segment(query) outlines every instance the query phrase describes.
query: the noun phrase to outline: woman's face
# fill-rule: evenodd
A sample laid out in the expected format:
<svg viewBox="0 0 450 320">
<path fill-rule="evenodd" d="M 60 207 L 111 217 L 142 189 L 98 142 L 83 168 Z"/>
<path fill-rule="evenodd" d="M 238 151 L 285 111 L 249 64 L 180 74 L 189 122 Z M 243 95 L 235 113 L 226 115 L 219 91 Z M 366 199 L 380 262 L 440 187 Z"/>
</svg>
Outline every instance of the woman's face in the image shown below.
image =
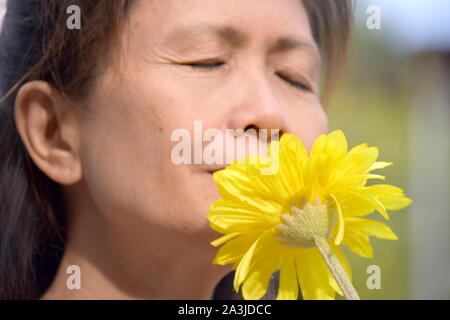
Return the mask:
<svg viewBox="0 0 450 320">
<path fill-rule="evenodd" d="M 309 148 L 316 137 L 327 130 L 327 120 L 318 98 L 318 87 L 320 71 L 320 57 L 312 35 L 305 10 L 300 0 L 180 0 L 148 1 L 137 1 L 130 14 L 128 27 L 122 31 L 120 47 L 116 47 L 115 59 L 100 76 L 87 101 L 89 113 L 82 125 L 81 162 L 86 189 L 95 206 L 104 217 L 118 221 L 134 221 L 151 230 L 167 230 L 171 236 L 161 240 L 164 245 L 176 240 L 178 235 L 197 239 L 206 245 L 218 235 L 210 231 L 206 217 L 211 204 L 220 198 L 211 173 L 218 167 L 205 164 L 175 164 L 172 158 L 172 150 L 181 140 L 171 141 L 172 133 L 178 129 L 187 129 L 194 140 L 194 121 L 201 121 L 202 133 L 210 128 L 219 129 L 224 135 L 227 129 L 263 128 L 276 129 L 299 136 Z"/>
</svg>

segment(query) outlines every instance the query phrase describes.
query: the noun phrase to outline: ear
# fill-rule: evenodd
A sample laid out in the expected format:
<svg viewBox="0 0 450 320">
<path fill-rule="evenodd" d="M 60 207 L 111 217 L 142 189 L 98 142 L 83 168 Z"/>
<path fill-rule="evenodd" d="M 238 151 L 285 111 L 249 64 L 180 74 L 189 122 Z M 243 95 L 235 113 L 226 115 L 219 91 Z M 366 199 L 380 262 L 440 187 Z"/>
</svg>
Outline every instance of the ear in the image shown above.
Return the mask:
<svg viewBox="0 0 450 320">
<path fill-rule="evenodd" d="M 80 126 L 80 114 L 59 91 L 46 82 L 42 81 L 32 81 L 23 85 L 18 93 L 15 104 L 15 122 L 21 138 L 31 158 L 38 168 L 51 179 L 58 183 L 65 185 L 70 185 L 82 180 L 82 169 L 79 156 Z"/>
</svg>

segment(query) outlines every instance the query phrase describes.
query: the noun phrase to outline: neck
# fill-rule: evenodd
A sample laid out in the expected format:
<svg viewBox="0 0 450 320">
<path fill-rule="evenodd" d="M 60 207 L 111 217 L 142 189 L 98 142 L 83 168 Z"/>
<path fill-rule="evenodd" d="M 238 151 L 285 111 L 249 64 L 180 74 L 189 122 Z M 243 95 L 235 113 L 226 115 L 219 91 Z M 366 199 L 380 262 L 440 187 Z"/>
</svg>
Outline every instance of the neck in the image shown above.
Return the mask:
<svg viewBox="0 0 450 320">
<path fill-rule="evenodd" d="M 64 254 L 55 278 L 51 286 L 41 299 L 193 299 L 198 300 L 211 299 L 216 285 L 230 269 L 212 264 L 215 251 L 203 237 L 201 242 L 195 235 L 168 236 L 177 232 L 169 230 L 153 230 L 143 223 L 125 222 L 122 217 L 120 223 L 100 218 L 101 215 L 86 211 L 77 211 L 69 225 L 68 237 Z M 67 284 L 77 284 L 77 275 L 73 272 L 79 270 L 80 289 L 69 289 Z M 80 267 L 66 273 L 69 267 L 74 265 Z"/>
</svg>

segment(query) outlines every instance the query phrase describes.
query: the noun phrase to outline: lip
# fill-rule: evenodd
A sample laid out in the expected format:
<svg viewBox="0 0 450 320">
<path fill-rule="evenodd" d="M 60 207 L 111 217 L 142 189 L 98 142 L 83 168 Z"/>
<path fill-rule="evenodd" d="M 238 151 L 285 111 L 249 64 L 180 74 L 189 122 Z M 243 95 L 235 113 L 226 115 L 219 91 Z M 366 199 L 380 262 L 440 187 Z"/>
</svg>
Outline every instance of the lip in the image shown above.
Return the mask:
<svg viewBox="0 0 450 320">
<path fill-rule="evenodd" d="M 209 173 L 212 174 L 215 172 L 225 169 L 226 165 L 218 165 L 216 166 L 207 166 L 209 167 L 205 170 Z"/>
</svg>

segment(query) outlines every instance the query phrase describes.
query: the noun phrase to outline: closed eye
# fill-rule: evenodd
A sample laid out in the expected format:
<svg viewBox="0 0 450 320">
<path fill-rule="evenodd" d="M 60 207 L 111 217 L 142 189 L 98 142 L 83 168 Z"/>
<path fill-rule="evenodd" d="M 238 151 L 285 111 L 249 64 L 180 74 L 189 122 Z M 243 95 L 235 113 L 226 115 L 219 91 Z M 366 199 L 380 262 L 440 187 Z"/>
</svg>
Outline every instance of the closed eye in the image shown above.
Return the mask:
<svg viewBox="0 0 450 320">
<path fill-rule="evenodd" d="M 197 69 L 213 69 L 218 68 L 226 63 L 224 62 L 201 62 L 197 63 L 190 63 L 184 64 L 184 65 Z"/>
<path fill-rule="evenodd" d="M 211 70 L 216 69 L 224 65 L 226 63 L 224 62 L 195 62 L 191 63 L 187 63 L 182 65 L 188 66 L 195 69 L 205 70 Z M 277 73 L 278 76 L 285 81 L 294 87 L 300 90 L 309 92 L 313 91 L 310 85 L 290 79 L 290 78 L 281 74 Z"/>
<path fill-rule="evenodd" d="M 296 88 L 303 91 L 311 92 L 312 90 L 311 86 L 305 83 L 300 82 L 290 79 L 290 78 L 280 74 L 277 74 L 280 78 L 284 80 L 291 85 Z"/>
</svg>

